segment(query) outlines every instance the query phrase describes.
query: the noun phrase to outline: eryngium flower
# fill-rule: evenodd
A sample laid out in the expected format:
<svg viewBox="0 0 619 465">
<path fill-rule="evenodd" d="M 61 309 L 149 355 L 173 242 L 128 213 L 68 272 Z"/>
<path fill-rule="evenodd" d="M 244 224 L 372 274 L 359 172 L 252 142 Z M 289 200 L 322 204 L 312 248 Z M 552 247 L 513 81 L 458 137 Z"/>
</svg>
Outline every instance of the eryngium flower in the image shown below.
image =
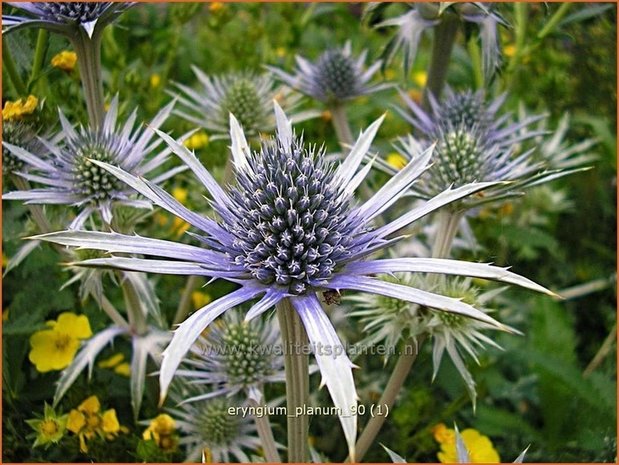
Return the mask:
<svg viewBox="0 0 619 465">
<path fill-rule="evenodd" d="M 484 193 L 483 197 L 466 199 L 463 203 L 468 208 L 487 202 L 520 194 L 519 190 L 546 182 L 574 171 L 554 169 L 533 157 L 535 148 L 519 153 L 524 141 L 540 135 L 542 131 L 529 129 L 530 125 L 540 120 L 543 116 L 531 116 L 514 123 L 510 122 L 510 114 L 496 115 L 504 100 L 504 95 L 486 105 L 482 92 L 474 93 L 468 91 L 457 93 L 448 90 L 444 102 L 440 103 L 430 95 L 431 110 L 426 112 L 404 93 L 400 93 L 411 111 L 398 110 L 406 120 L 412 124 L 419 133 L 418 138 L 411 135 L 399 140 L 398 151 L 409 160 L 414 159 L 434 142 L 436 147 L 432 165 L 413 187 L 411 192 L 422 198 L 430 198 L 451 186 L 456 186 L 478 181 L 498 183 Z M 388 172 L 395 173 L 395 169 L 383 161 L 379 165 Z M 500 181 L 510 181 L 501 185 Z"/>
<path fill-rule="evenodd" d="M 82 262 L 85 266 L 110 266 L 129 270 L 223 278 L 238 284 L 239 288 L 198 310 L 179 326 L 165 352 L 160 374 L 161 393 L 164 397 L 177 368 L 203 330 L 228 309 L 262 296 L 246 313 L 246 321 L 256 317 L 286 298 L 298 314 L 305 328 L 324 381 L 337 408 L 352 458 L 356 434 L 356 396 L 351 363 L 336 332 L 321 305 L 320 294 L 326 291 L 338 293 L 343 290 L 363 291 L 389 296 L 480 320 L 500 328 L 505 327 L 481 311 L 459 300 L 374 278 L 376 274 L 399 272 L 429 272 L 470 275 L 501 280 L 545 292 L 541 286 L 505 270 L 467 262 L 409 258 L 377 260 L 367 258 L 405 236 L 393 237 L 404 227 L 438 208 L 492 185 L 488 183 L 476 183 L 445 191 L 429 201 L 377 229 L 373 229 L 373 220 L 397 201 L 425 169 L 431 155 L 430 149 L 395 176 L 364 204 L 356 205 L 354 193 L 371 169 L 371 162 L 361 169 L 361 164 L 383 119 L 379 119 L 360 135 L 346 159 L 339 165 L 326 161 L 324 148 L 308 145 L 293 134 L 292 125 L 276 102 L 277 138 L 263 141 L 261 150 L 252 154 L 237 120 L 231 115 L 231 149 L 238 183 L 228 193 L 218 185 L 212 176 L 190 151 L 163 132 L 156 131 L 191 169 L 209 192 L 221 220 L 215 221 L 188 210 L 167 193 L 148 181 L 131 175 L 116 167 L 96 161 L 92 162 L 109 171 L 160 206 L 180 217 L 201 231 L 196 237 L 208 248 L 122 234 L 79 231 L 52 233 L 37 237 L 61 244 L 103 250 L 114 253 L 134 253 L 158 258 L 113 257 Z"/>
<path fill-rule="evenodd" d="M 364 71 L 364 66 L 368 50 L 363 51 L 357 59 L 352 56 L 351 43 L 347 42 L 344 47 L 330 49 L 323 53 L 314 64 L 303 58 L 296 55 L 297 68 L 294 75 L 289 74 L 277 68 L 270 66 L 266 67 L 285 83 L 306 95 L 327 104 L 337 104 L 356 97 L 373 93 L 388 88 L 390 84 L 378 84 L 372 85 L 368 84 L 372 77 L 380 67 L 381 61 L 376 62 Z"/>
<path fill-rule="evenodd" d="M 229 409 L 241 404 L 235 402 L 235 398 L 219 398 L 202 400 L 190 403 L 182 402 L 188 397 L 196 397 L 199 392 L 195 386 L 190 386 L 185 383 L 178 383 L 171 392 L 171 400 L 176 403 L 176 407 L 166 409 L 176 421 L 176 425 L 181 434 L 179 442 L 186 450 L 186 462 L 200 462 L 205 453 L 207 456 L 205 462 L 210 463 L 230 463 L 232 457 L 243 464 L 251 461 L 244 450 L 257 451 L 260 445 L 255 424 L 251 415 L 230 414 Z"/>
<path fill-rule="evenodd" d="M 35 154 L 40 157 L 44 156 L 45 148 L 37 139 L 37 130 L 32 122 L 20 120 L 5 120 L 2 124 L 2 141 L 9 143 L 13 145 L 18 145 Z M 3 147 L 2 152 L 2 172 L 5 176 L 11 174 L 17 173 L 26 168 L 26 163 L 11 153 L 7 148 Z"/>
<path fill-rule="evenodd" d="M 101 128 L 97 130 L 85 127 L 73 128 L 60 110 L 59 115 L 64 137 L 62 143 L 39 139 L 50 153 L 48 159 L 42 159 L 25 148 L 3 142 L 3 147 L 30 168 L 27 172 L 19 173 L 23 178 L 42 185 L 43 187 L 11 192 L 3 195 L 3 199 L 23 200 L 27 203 L 76 205 L 79 209 L 79 213 L 71 224 L 70 229 L 79 229 L 93 212 L 99 212 L 103 220 L 109 224 L 112 219 L 112 204 L 119 204 L 150 209 L 150 203 L 132 198 L 133 191 L 95 163 L 95 161 L 109 163 L 141 177 L 160 167 L 168 159 L 170 151 L 166 148 L 148 161 L 146 157 L 160 145 L 160 140 L 152 141 L 153 133 L 134 126 L 136 118 L 136 110 L 131 115 L 123 127 L 117 127 L 118 98 L 114 98 Z M 149 125 L 154 128 L 160 127 L 172 111 L 173 102 L 161 110 Z M 175 168 L 156 177 L 153 182 L 161 182 L 178 172 L 182 168 Z"/>
<path fill-rule="evenodd" d="M 179 83 L 175 84 L 181 92 L 178 100 L 181 105 L 185 106 L 187 110 L 175 110 L 176 114 L 197 125 L 213 131 L 213 139 L 228 137 L 229 114 L 234 114 L 242 127 L 245 134 L 249 136 L 256 136 L 260 133 L 271 132 L 275 127 L 275 119 L 271 110 L 272 100 L 277 99 L 284 102 L 286 108 L 294 108 L 300 101 L 298 94 L 291 92 L 289 88 L 282 86 L 276 86 L 270 74 L 256 75 L 248 72 L 242 73 L 231 73 L 220 76 L 210 77 L 194 65 L 192 68 L 203 88 L 197 91 Z M 302 112 L 292 116 L 293 121 L 298 122 L 317 115 L 317 112 Z"/>
<path fill-rule="evenodd" d="M 177 376 L 190 380 L 197 385 L 210 385 L 214 389 L 207 393 L 202 393 L 196 397 L 184 399 L 183 403 L 206 399 L 222 395 L 229 396 L 240 393 L 259 404 L 263 403 L 262 391 L 264 384 L 285 381 L 283 352 L 277 352 L 278 344 L 281 348 L 278 329 L 272 319 L 255 319 L 250 322 L 243 321 L 238 310 L 226 313 L 223 319 L 212 327 L 206 336 L 201 336 L 191 348 L 181 368 L 177 372 Z"/>
<path fill-rule="evenodd" d="M 91 38 L 96 30 L 102 30 L 105 26 L 113 21 L 123 12 L 133 4 L 132 2 L 7 2 L 7 4 L 22 10 L 31 16 L 27 17 L 8 15 L 2 15 L 3 32 L 8 32 L 27 27 L 42 27 L 61 34 L 72 35 L 77 31 L 84 30 Z"/>
<path fill-rule="evenodd" d="M 491 77 L 500 63 L 500 53 L 497 29 L 499 24 L 507 25 L 496 11 L 494 5 L 490 3 L 468 2 L 455 3 L 451 2 L 421 2 L 406 4 L 410 7 L 407 12 L 399 16 L 382 21 L 373 27 L 380 28 L 394 26 L 398 28 L 396 35 L 387 44 L 383 53 L 384 61 L 384 66 L 388 66 L 401 47 L 404 52 L 404 68 L 405 74 L 409 72 L 414 62 L 421 37 L 424 31 L 438 25 L 447 19 L 454 20 L 461 19 L 478 25 L 482 48 L 482 68 L 487 80 Z M 371 17 L 376 15 L 389 5 L 388 3 L 369 5 L 365 15 Z"/>
<path fill-rule="evenodd" d="M 417 305 L 412 305 L 395 298 L 378 295 L 360 295 L 349 298 L 356 304 L 356 309 L 350 314 L 359 318 L 364 327 L 364 332 L 368 333 L 364 343 L 376 344 L 383 343 L 393 348 L 401 339 L 416 338 L 423 334 L 431 335 L 433 342 L 433 363 L 434 367 L 433 378 L 437 375 L 443 355 L 446 350 L 465 383 L 468 392 L 474 407 L 476 402 L 475 382 L 461 357 L 461 350 L 470 355 L 478 365 L 477 350 L 487 345 L 500 349 L 501 347 L 481 331 L 497 328 L 484 322 L 451 313 L 434 311 Z M 409 273 L 386 278 L 386 282 L 399 282 L 408 286 L 429 290 L 460 299 L 478 308 L 484 309 L 495 296 L 506 288 L 502 288 L 481 293 L 468 278 L 457 278 L 452 280 L 440 279 L 436 280 Z"/>
</svg>

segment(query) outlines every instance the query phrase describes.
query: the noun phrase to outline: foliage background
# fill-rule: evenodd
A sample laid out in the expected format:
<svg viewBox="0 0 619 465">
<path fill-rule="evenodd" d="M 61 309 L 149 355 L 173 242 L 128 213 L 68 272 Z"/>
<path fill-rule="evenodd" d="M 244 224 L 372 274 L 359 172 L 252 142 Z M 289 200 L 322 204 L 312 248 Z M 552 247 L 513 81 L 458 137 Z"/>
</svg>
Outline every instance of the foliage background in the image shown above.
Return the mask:
<svg viewBox="0 0 619 465">
<path fill-rule="evenodd" d="M 528 462 L 614 461 L 616 446 L 616 347 L 613 342 L 607 355 L 589 376 L 582 375 L 610 333 L 616 330 L 616 6 L 587 17 L 584 4 L 575 4 L 558 29 L 541 43 L 530 40 L 531 49 L 511 68 L 506 65 L 487 93 L 496 95 L 509 87 L 508 107 L 516 111 L 520 102 L 534 112 L 549 112 L 552 128 L 566 112 L 571 113 L 570 142 L 595 136 L 597 160 L 594 169 L 554 182 L 550 190 L 541 189 L 506 207 L 489 210 L 472 226 L 484 249 L 461 258 L 495 262 L 556 290 L 602 279 L 609 283 L 600 290 L 562 303 L 510 289 L 499 319 L 525 332 L 523 337 L 502 335 L 498 339 L 506 351 L 486 350 L 479 367 L 469 363 L 479 388 L 478 412 L 473 412 L 455 368 L 446 360 L 432 385 L 429 351 L 419 360 L 378 440 L 411 461 L 436 461 L 437 447 L 430 430 L 437 422 L 475 428 L 492 438 L 504 461 L 511 461 L 529 444 Z M 249 68 L 260 72 L 264 63 L 291 69 L 295 52 L 314 59 L 326 48 L 351 40 L 356 51 L 367 48 L 372 59 L 377 58 L 391 32 L 360 24 L 361 4 L 272 4 L 142 4 L 123 15 L 117 26 L 106 29 L 103 47 L 106 95 L 120 94 L 123 115 L 139 105 L 141 119 L 148 120 L 171 98 L 166 91 L 172 81 L 195 84 L 191 63 L 212 74 Z M 59 405 L 66 412 L 94 393 L 119 412 L 119 419 L 132 431 L 113 442 L 92 447 L 88 457 L 81 456 L 76 443 L 66 441 L 47 450 L 31 448 L 30 428 L 24 423 L 52 399 L 57 373 L 38 374 L 28 360 L 28 336 L 65 310 L 87 313 L 94 333 L 107 323 L 92 302 L 80 302 L 74 287 L 58 291 L 69 274 L 57 265 L 58 257 L 50 246 L 40 246 L 24 264 L 3 278 L 3 460 L 11 462 L 36 461 L 178 461 L 182 456 L 165 456 L 138 447 L 143 427 L 132 422 L 127 379 L 98 368 L 89 384 L 83 375 Z M 72 121 L 87 120 L 77 75 L 52 68 L 48 61 L 69 43 L 52 35 L 41 78 L 31 84 L 33 93 L 46 100 L 43 120 L 54 121 L 54 109 L 60 105 Z M 355 133 L 387 109 L 389 117 L 381 130 L 378 147 L 384 155 L 391 151 L 390 140 L 410 130 L 391 108 L 401 103 L 396 92 L 384 92 L 355 101 L 348 112 Z M 393 361 L 385 368 L 382 359 L 367 357 L 355 375 L 364 404 L 376 401 Z M 10 258 L 21 244 L 27 213 L 17 202 L 3 202 L 3 251 Z M 345 458 L 341 442 L 331 431 L 338 426 L 335 418 L 314 418 L 310 427 L 316 446 L 335 461 Z M 463 38 L 459 36 L 447 79 L 454 89 L 476 86 Z M 32 63 L 36 31 L 26 31 L 4 38 L 4 45 L 12 49 L 20 71 L 26 76 Z M 405 83 L 397 61 L 385 73 L 412 93 L 422 90 L 415 77 L 426 69 L 430 40 L 425 36 L 410 79 Z M 178 277 L 155 277 L 158 297 L 171 320 L 183 283 Z M 529 4 L 526 36 L 533 39 L 559 5 Z M 201 159 L 216 175 L 221 174 L 227 154 L 226 142 L 217 141 L 198 152 Z M 308 140 L 326 140 L 330 149 L 338 147 L 327 117 L 302 124 Z M 165 219 L 147 218 L 142 225 L 145 235 L 171 236 L 172 219 L 160 213 Z M 191 176 L 182 174 L 173 183 L 189 190 L 189 206 L 199 212 L 204 201 Z M 150 378 L 141 418 L 156 416 L 157 384 Z M 193 127 L 173 117 L 166 130 L 178 136 Z M 514 28 L 502 28 L 501 37 L 504 53 L 514 44 Z M 373 447 L 365 460 L 380 462 L 389 460 L 380 447 Z M 225 284 L 213 283 L 205 290 L 214 297 L 229 291 Z M 352 322 L 343 330 L 351 342 L 357 341 L 360 329 Z M 513 24 L 513 4 L 502 4 L 499 11 Z M 14 91 L 4 78 L 3 101 L 15 99 Z M 120 342 L 101 357 L 119 350 L 129 355 L 131 349 Z M 547 197 L 558 192 L 565 196 L 561 207 Z M 277 423 L 274 434 L 284 436 L 285 420 Z M 330 403 L 325 393 L 320 393 L 321 405 Z M 283 394 L 282 388 L 274 388 L 270 395 Z"/>
</svg>

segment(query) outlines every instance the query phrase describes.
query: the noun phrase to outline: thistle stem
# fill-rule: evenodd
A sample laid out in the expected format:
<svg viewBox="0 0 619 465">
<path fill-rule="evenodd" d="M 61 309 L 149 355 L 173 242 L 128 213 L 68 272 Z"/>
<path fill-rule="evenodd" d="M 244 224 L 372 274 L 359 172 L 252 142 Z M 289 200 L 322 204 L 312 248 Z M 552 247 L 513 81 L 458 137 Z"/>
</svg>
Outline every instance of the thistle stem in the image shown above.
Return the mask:
<svg viewBox="0 0 619 465">
<path fill-rule="evenodd" d="M 187 280 L 184 288 L 182 292 L 178 307 L 173 320 L 173 325 L 180 324 L 186 317 L 189 312 L 191 303 L 191 297 L 193 292 L 198 285 L 200 278 L 197 276 L 190 276 Z"/>
<path fill-rule="evenodd" d="M 268 415 L 266 414 L 259 417 L 254 415 L 254 419 L 265 457 L 267 463 L 281 463 L 281 459 L 278 453 Z M 259 407 L 259 404 L 253 400 L 249 401 L 250 406 Z"/>
<path fill-rule="evenodd" d="M 329 111 L 331 114 L 331 120 L 337 136 L 338 140 L 343 149 L 347 145 L 349 146 L 353 144 L 354 140 L 346 113 L 346 108 L 344 104 L 335 104 L 329 107 Z"/>
<path fill-rule="evenodd" d="M 133 332 L 139 336 L 145 334 L 148 330 L 146 322 L 146 316 L 138 294 L 132 282 L 125 276 L 120 273 L 118 274 L 125 301 L 129 324 Z"/>
<path fill-rule="evenodd" d="M 553 32 L 563 18 L 571 7 L 572 6 L 569 2 L 565 2 L 558 8 L 554 14 L 542 29 L 537 35 L 538 40 L 544 39 L 548 35 Z"/>
<path fill-rule="evenodd" d="M 437 219 L 438 229 L 432 249 L 432 258 L 445 258 L 449 257 L 454 238 L 459 228 L 460 222 L 464 214 L 464 211 L 452 211 L 447 209 L 443 209 L 437 213 L 438 218 Z"/>
<path fill-rule="evenodd" d="M 45 214 L 41 205 L 35 204 L 28 204 L 27 207 L 40 233 L 47 233 L 52 231 L 52 227 Z M 17 189 L 22 191 L 26 191 L 31 189 L 29 182 L 23 178 L 17 175 L 11 175 L 11 180 Z M 63 254 L 64 250 L 59 246 L 54 247 Z"/>
<path fill-rule="evenodd" d="M 306 333 L 300 318 L 288 299 L 284 299 L 277 306 L 277 313 L 284 346 L 284 355 L 286 382 L 288 441 L 288 463 L 307 463 L 308 449 L 309 419 L 307 415 L 295 415 L 299 408 L 305 410 L 309 397 L 309 370 L 308 355 L 303 351 L 308 342 Z"/>
<path fill-rule="evenodd" d="M 92 128 L 96 129 L 101 126 L 104 118 L 104 106 L 103 85 L 101 67 L 101 43 L 102 37 L 100 32 L 95 32 L 91 39 L 85 31 L 81 30 L 72 37 L 72 43 L 75 49 L 78 59 L 79 69 L 89 117 Z"/>
<path fill-rule="evenodd" d="M 49 32 L 44 28 L 40 29 L 38 34 L 34 57 L 33 64 L 29 80 L 29 85 L 30 87 L 38 77 L 41 71 L 47 49 Z"/>
<path fill-rule="evenodd" d="M 101 300 L 96 299 L 102 309 L 115 324 L 125 328 L 129 326 L 128 322 L 124 318 L 107 298 L 106 296 L 102 296 Z"/>
<path fill-rule="evenodd" d="M 23 81 L 17 69 L 11 53 L 8 44 L 3 44 L 2 52 L 3 62 L 3 69 L 5 69 L 18 95 L 24 97 L 28 96 L 28 91 L 26 86 Z"/>
<path fill-rule="evenodd" d="M 424 337 L 423 335 L 416 341 L 411 338 L 405 344 L 378 404 L 382 407 L 387 407 L 384 409 L 385 415 L 376 415 L 371 418 L 365 427 L 355 446 L 356 454 L 356 461 L 360 462 L 374 441 L 385 421 L 387 416 L 387 412 L 391 409 L 399 392 L 403 385 L 418 355 L 420 346 L 423 342 Z"/>
<path fill-rule="evenodd" d="M 451 55 L 457 32 L 458 26 L 457 18 L 446 15 L 435 29 L 430 66 L 428 70 L 427 81 L 423 96 L 423 105 L 424 109 L 429 109 L 429 93 L 438 99 L 445 83 Z"/>
</svg>

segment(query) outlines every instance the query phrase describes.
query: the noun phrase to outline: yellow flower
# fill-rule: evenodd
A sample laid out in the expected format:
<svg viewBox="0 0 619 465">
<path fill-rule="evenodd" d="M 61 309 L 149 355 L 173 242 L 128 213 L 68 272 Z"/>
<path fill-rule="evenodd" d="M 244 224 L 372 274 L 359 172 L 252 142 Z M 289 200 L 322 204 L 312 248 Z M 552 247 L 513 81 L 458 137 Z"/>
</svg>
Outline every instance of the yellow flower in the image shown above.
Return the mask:
<svg viewBox="0 0 619 465">
<path fill-rule="evenodd" d="M 16 120 L 21 119 L 23 116 L 31 114 L 34 112 L 38 104 L 38 100 L 34 95 L 29 95 L 24 103 L 21 98 L 14 102 L 10 101 L 6 101 L 2 113 L 3 121 Z"/>
<path fill-rule="evenodd" d="M 191 150 L 197 150 L 202 148 L 209 144 L 209 138 L 207 134 L 203 131 L 199 131 L 194 134 L 188 139 L 184 143 L 185 147 Z"/>
<path fill-rule="evenodd" d="M 208 304 L 212 301 L 212 298 L 208 293 L 200 291 L 195 291 L 191 293 L 192 302 L 195 309 L 200 308 Z"/>
<path fill-rule="evenodd" d="M 72 362 L 79 347 L 80 339 L 84 339 L 89 338 L 92 334 L 87 317 L 83 315 L 79 316 L 68 312 L 64 312 L 59 317 L 57 321 L 48 321 L 47 324 L 51 329 L 47 329 L 35 332 L 30 338 L 30 342 L 31 350 L 29 354 L 29 359 L 35 366 L 37 370 L 42 373 L 54 370 L 60 370 L 66 367 Z"/>
<path fill-rule="evenodd" d="M 516 50 L 516 49 L 515 45 L 511 44 L 507 44 L 503 49 L 503 54 L 507 57 L 511 58 L 515 54 Z"/>
<path fill-rule="evenodd" d="M 26 423 L 36 431 L 36 439 L 33 445 L 35 447 L 52 443 L 58 443 L 63 436 L 66 430 L 67 419 L 67 415 L 57 415 L 51 405 L 45 404 L 44 411 L 44 417 L 41 419 L 26 420 Z"/>
<path fill-rule="evenodd" d="M 225 7 L 224 3 L 220 2 L 211 2 L 209 6 L 209 11 L 215 13 L 222 11 Z"/>
<path fill-rule="evenodd" d="M 287 52 L 285 47 L 278 47 L 275 51 L 276 55 L 280 58 L 282 58 L 286 56 L 286 52 Z"/>
<path fill-rule="evenodd" d="M 393 152 L 388 155 L 386 159 L 386 162 L 393 167 L 399 170 L 405 167 L 408 162 L 406 158 L 400 154 L 395 152 Z"/>
<path fill-rule="evenodd" d="M 120 353 L 117 353 L 110 357 L 110 358 L 103 360 L 98 363 L 99 368 L 112 368 L 116 366 L 124 360 L 124 354 Z"/>
<path fill-rule="evenodd" d="M 462 431 L 460 434 L 469 454 L 470 463 L 500 463 L 500 458 L 492 443 L 488 437 L 483 435 L 476 430 L 470 428 Z M 444 424 L 439 424 L 432 429 L 435 440 L 441 444 L 441 451 L 436 455 L 441 463 L 457 463 L 458 459 L 457 455 L 455 430 L 446 428 Z"/>
<path fill-rule="evenodd" d="M 415 82 L 419 87 L 423 87 L 426 85 L 427 81 L 427 73 L 424 71 L 418 71 L 413 73 L 413 82 Z"/>
<path fill-rule="evenodd" d="M 2 252 L 2 266 L 3 270 L 8 264 L 8 258 L 4 252 Z"/>
<path fill-rule="evenodd" d="M 131 372 L 131 368 L 129 363 L 125 362 L 118 365 L 114 368 L 114 372 L 122 376 L 129 377 L 130 377 Z"/>
<path fill-rule="evenodd" d="M 79 437 L 80 449 L 84 453 L 88 452 L 87 439 L 91 439 L 96 436 L 102 437 L 108 439 L 113 439 L 119 432 L 127 430 L 119 424 L 115 409 L 109 409 L 100 414 L 101 407 L 98 397 L 93 395 L 82 402 L 77 409 L 73 409 L 69 414 L 67 424 L 67 429 Z"/>
<path fill-rule="evenodd" d="M 321 118 L 326 122 L 331 121 L 332 117 L 332 113 L 328 110 L 324 110 L 321 114 Z"/>
<path fill-rule="evenodd" d="M 176 187 L 172 189 L 172 194 L 176 200 L 178 200 L 180 203 L 185 204 L 187 200 L 188 194 L 188 190 L 184 188 L 180 187 Z"/>
<path fill-rule="evenodd" d="M 110 434 L 114 434 L 118 433 L 120 429 L 120 425 L 118 421 L 115 409 L 109 409 L 103 413 L 102 417 L 102 421 L 101 423 L 103 432 Z"/>
<path fill-rule="evenodd" d="M 420 103 L 422 99 L 422 93 L 420 90 L 416 89 L 412 89 L 407 92 L 407 93 L 410 98 L 414 101 L 418 103 Z"/>
<path fill-rule="evenodd" d="M 51 61 L 51 65 L 56 68 L 60 69 L 64 71 L 70 72 L 74 69 L 77 62 L 77 56 L 75 52 L 64 50 L 54 56 Z"/>
<path fill-rule="evenodd" d="M 155 73 L 150 76 L 150 87 L 154 89 L 158 88 L 160 86 L 161 82 L 161 78 L 159 74 Z"/>
<path fill-rule="evenodd" d="M 143 433 L 143 440 L 152 440 L 162 449 L 168 451 L 175 449 L 177 444 L 176 436 L 174 436 L 175 430 L 175 420 L 167 414 L 160 414 L 150 422 L 149 426 Z"/>
<path fill-rule="evenodd" d="M 2 321 L 4 322 L 8 321 L 9 317 L 9 308 L 6 308 L 2 313 Z"/>
</svg>

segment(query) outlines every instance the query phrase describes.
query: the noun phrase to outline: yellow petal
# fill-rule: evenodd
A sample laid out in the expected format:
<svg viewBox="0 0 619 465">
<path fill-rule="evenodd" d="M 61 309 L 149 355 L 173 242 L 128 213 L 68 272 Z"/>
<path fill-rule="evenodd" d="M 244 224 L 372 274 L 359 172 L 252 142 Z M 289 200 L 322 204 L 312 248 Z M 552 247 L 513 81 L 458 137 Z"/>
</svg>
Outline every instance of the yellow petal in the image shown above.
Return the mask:
<svg viewBox="0 0 619 465">
<path fill-rule="evenodd" d="M 79 315 L 69 312 L 64 312 L 58 317 L 55 329 L 66 333 L 78 339 L 85 339 L 91 337 L 92 333 L 88 318 L 84 315 Z"/>
<path fill-rule="evenodd" d="M 99 362 L 98 365 L 101 368 L 110 368 L 114 367 L 120 363 L 124 360 L 124 354 L 120 353 L 117 353 L 106 359 Z"/>
<path fill-rule="evenodd" d="M 92 395 L 81 403 L 78 408 L 81 411 L 92 415 L 98 413 L 100 409 L 100 403 L 96 395 Z"/>
<path fill-rule="evenodd" d="M 84 414 L 77 410 L 73 409 L 69 413 L 66 426 L 68 430 L 76 434 L 83 428 L 86 423 L 86 420 Z"/>
<path fill-rule="evenodd" d="M 115 409 L 110 409 L 105 411 L 102 417 L 102 428 L 105 433 L 117 433 L 120 429 L 120 425 L 118 421 Z"/>
<path fill-rule="evenodd" d="M 65 368 L 72 362 L 79 347 L 79 341 L 76 339 L 55 330 L 43 330 L 35 333 L 31 336 L 30 341 L 31 350 L 29 354 L 29 359 L 35 366 L 38 371 L 43 373 L 54 370 L 60 370 Z"/>
<path fill-rule="evenodd" d="M 129 363 L 125 362 L 118 365 L 114 368 L 114 372 L 122 376 L 129 377 L 130 377 L 131 373 L 131 368 Z"/>
</svg>

